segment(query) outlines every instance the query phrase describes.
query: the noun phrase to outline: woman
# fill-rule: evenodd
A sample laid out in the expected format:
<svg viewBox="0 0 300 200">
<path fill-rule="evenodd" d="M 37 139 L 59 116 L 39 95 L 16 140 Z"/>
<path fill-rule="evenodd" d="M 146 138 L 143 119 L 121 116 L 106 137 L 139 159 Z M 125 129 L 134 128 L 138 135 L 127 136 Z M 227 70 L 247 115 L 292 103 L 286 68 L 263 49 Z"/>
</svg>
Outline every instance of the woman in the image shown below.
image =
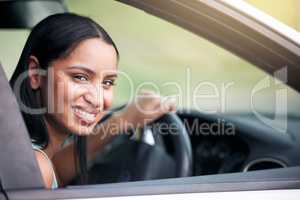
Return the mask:
<svg viewBox="0 0 300 200">
<path fill-rule="evenodd" d="M 175 109 L 174 103 L 168 101 L 162 102 L 160 97 L 150 92 L 145 92 L 134 101 L 126 106 L 122 111 L 115 113 L 103 123 L 99 123 L 113 102 L 113 86 L 118 74 L 117 66 L 119 58 L 119 53 L 116 46 L 110 37 L 102 27 L 89 18 L 68 13 L 49 16 L 34 27 L 28 38 L 15 71 L 10 81 L 19 103 L 22 114 L 31 138 L 44 183 L 46 188 L 53 188 L 66 185 L 76 176 L 86 171 L 86 161 L 94 158 L 97 151 L 101 150 L 105 144 L 112 140 L 114 134 L 125 132 L 129 127 L 136 127 L 143 126 L 144 122 L 154 120 L 165 113 Z M 77 142 L 71 141 L 69 145 L 64 144 L 70 135 L 76 136 Z"/>
</svg>

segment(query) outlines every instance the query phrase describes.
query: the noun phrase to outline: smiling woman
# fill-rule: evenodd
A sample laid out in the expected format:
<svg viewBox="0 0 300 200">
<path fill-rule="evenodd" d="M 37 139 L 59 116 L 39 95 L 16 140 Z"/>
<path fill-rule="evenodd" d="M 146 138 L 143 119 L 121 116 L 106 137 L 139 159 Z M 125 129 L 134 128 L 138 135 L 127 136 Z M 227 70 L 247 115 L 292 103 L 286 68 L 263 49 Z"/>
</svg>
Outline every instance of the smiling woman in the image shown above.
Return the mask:
<svg viewBox="0 0 300 200">
<path fill-rule="evenodd" d="M 112 139 L 114 134 L 126 131 L 128 123 L 132 127 L 138 127 L 143 125 L 145 121 L 153 120 L 167 112 L 174 110 L 174 105 L 170 102 L 165 102 L 163 107 L 159 97 L 151 92 L 147 92 L 136 101 L 128 104 L 125 109 L 113 115 L 101 125 L 106 129 L 95 129 L 112 104 L 113 98 L 113 87 L 118 71 L 117 67 L 119 56 L 116 46 L 110 37 L 102 27 L 89 18 L 69 13 L 70 14 L 58 14 L 47 17 L 34 27 L 26 43 L 16 69 L 10 81 L 15 93 L 32 141 L 38 163 L 40 167 L 46 188 L 54 188 L 68 184 L 77 174 L 84 178 L 86 170 L 86 162 L 94 157 L 101 148 Z M 67 145 L 69 136 L 75 136 L 77 143 L 71 142 Z M 145 109 L 153 111 L 150 115 L 141 111 Z M 100 139 L 99 135 L 106 135 Z M 117 123 L 118 129 L 115 129 Z M 102 130 L 106 130 L 105 134 Z"/>
<path fill-rule="evenodd" d="M 113 83 L 117 75 L 117 55 L 115 49 L 112 45 L 108 44 L 97 38 L 90 39 L 87 39 L 79 44 L 73 51 L 71 54 L 64 59 L 60 59 L 52 62 L 50 68 L 53 72 L 52 85 L 54 86 L 49 95 L 41 95 L 46 98 L 42 100 L 43 106 L 47 105 L 47 99 L 52 98 L 54 103 L 53 113 L 46 114 L 46 123 L 55 124 L 58 122 L 62 124 L 63 127 L 67 127 L 67 130 L 85 135 L 91 132 L 91 128 L 102 118 L 104 113 L 100 110 L 106 110 L 111 106 L 113 98 Z M 32 76 L 30 78 L 31 84 L 33 88 L 39 88 L 41 83 Z M 33 66 L 29 64 L 30 69 Z"/>
<path fill-rule="evenodd" d="M 110 65 L 112 69 L 116 70 L 118 52 L 113 42 L 104 30 L 99 26 L 93 25 L 91 20 L 71 14 L 62 14 L 58 15 L 54 15 L 40 22 L 32 31 L 24 48 L 17 67 L 11 79 L 11 84 L 15 87 L 19 81 L 23 81 L 23 84 L 20 84 L 20 94 L 17 94 L 17 98 L 21 101 L 24 106 L 32 108 L 44 107 L 48 105 L 47 99 L 54 96 L 54 105 L 58 106 L 57 97 L 61 95 L 58 87 L 63 84 L 67 87 L 71 82 L 68 80 L 75 80 L 79 73 L 75 74 L 67 74 L 67 69 L 73 65 L 77 65 L 82 63 L 87 65 L 91 68 L 91 63 L 94 65 Z M 31 136 L 40 145 L 48 143 L 46 136 L 43 132 L 45 123 L 39 117 L 31 115 L 31 113 L 24 113 L 25 123 L 31 127 Z M 53 73 L 49 73 L 54 77 L 50 79 L 40 76 L 43 69 L 51 69 Z M 102 59 L 109 54 L 108 58 L 99 63 L 99 59 L 91 60 L 92 56 L 96 57 L 99 55 L 104 55 L 99 58 Z M 27 71 L 28 70 L 28 76 L 24 81 L 20 79 L 20 74 Z M 54 86 L 53 90 L 49 90 L 55 94 L 45 92 L 48 87 Z M 73 20 L 75 25 L 68 26 Z M 49 84 L 48 80 L 53 80 L 53 84 Z M 66 90 L 63 96 L 68 95 Z M 40 95 L 42 99 L 37 99 Z M 54 107 L 54 111 L 59 109 Z M 65 105 L 65 109 L 69 109 Z M 95 68 L 99 66 L 92 66 Z"/>
</svg>

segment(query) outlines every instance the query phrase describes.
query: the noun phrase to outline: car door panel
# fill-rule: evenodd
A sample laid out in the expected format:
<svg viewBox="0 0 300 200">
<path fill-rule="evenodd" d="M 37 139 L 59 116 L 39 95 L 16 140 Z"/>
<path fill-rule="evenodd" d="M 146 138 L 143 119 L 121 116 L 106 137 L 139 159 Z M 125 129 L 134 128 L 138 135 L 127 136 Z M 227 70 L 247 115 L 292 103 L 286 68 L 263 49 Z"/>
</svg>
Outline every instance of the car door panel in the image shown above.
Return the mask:
<svg viewBox="0 0 300 200">
<path fill-rule="evenodd" d="M 217 175 L 212 175 L 193 177 L 146 181 L 97 185 L 78 186 L 74 186 L 56 190 L 44 190 L 8 191 L 9 198 L 18 200 L 29 199 L 57 199 L 64 198 L 68 199 L 85 198 L 116 197 L 120 197 L 146 195 L 186 194 L 197 193 L 206 193 L 219 194 L 223 192 L 230 192 L 234 197 L 242 191 L 259 191 L 272 190 L 276 191 L 288 189 L 292 190 L 300 191 L 300 167 L 294 167 L 290 168 L 256 171 L 244 173 L 237 173 Z"/>
</svg>

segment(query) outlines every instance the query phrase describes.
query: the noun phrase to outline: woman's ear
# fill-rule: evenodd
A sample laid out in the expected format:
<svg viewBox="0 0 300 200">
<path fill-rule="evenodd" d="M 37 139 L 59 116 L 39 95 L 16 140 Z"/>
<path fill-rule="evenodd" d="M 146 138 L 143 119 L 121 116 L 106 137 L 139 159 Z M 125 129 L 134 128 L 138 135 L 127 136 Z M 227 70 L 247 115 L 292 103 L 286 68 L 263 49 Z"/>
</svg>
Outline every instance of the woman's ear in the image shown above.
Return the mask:
<svg viewBox="0 0 300 200">
<path fill-rule="evenodd" d="M 38 59 L 34 56 L 31 55 L 29 58 L 28 63 L 28 76 L 30 84 L 32 89 L 36 90 L 36 89 L 40 88 L 41 84 L 41 75 L 38 73 L 40 69 L 40 67 Z"/>
</svg>

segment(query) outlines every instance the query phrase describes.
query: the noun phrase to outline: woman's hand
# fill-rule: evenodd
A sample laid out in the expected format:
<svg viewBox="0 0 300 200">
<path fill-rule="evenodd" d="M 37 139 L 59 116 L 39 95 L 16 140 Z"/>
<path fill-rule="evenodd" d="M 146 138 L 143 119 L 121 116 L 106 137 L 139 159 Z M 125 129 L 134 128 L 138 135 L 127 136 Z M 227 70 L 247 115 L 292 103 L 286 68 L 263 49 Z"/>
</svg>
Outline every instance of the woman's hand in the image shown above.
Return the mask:
<svg viewBox="0 0 300 200">
<path fill-rule="evenodd" d="M 164 98 L 155 93 L 151 91 L 143 91 L 136 97 L 134 101 L 130 103 L 122 110 L 116 113 L 114 117 L 116 117 L 118 122 L 120 126 L 121 131 L 125 131 L 129 129 L 142 127 L 146 124 L 155 120 L 165 114 L 169 112 L 175 112 L 176 108 L 175 99 Z"/>
<path fill-rule="evenodd" d="M 126 105 L 126 107 L 119 111 L 113 113 L 111 117 L 107 120 L 97 125 L 94 130 L 94 135 L 101 135 L 101 140 L 109 140 L 112 136 L 120 134 L 125 133 L 129 130 L 135 130 L 143 127 L 147 124 L 157 119 L 163 115 L 169 112 L 175 112 L 176 108 L 175 99 L 163 98 L 157 94 L 151 91 L 142 91 L 134 100 L 134 101 Z"/>
</svg>

